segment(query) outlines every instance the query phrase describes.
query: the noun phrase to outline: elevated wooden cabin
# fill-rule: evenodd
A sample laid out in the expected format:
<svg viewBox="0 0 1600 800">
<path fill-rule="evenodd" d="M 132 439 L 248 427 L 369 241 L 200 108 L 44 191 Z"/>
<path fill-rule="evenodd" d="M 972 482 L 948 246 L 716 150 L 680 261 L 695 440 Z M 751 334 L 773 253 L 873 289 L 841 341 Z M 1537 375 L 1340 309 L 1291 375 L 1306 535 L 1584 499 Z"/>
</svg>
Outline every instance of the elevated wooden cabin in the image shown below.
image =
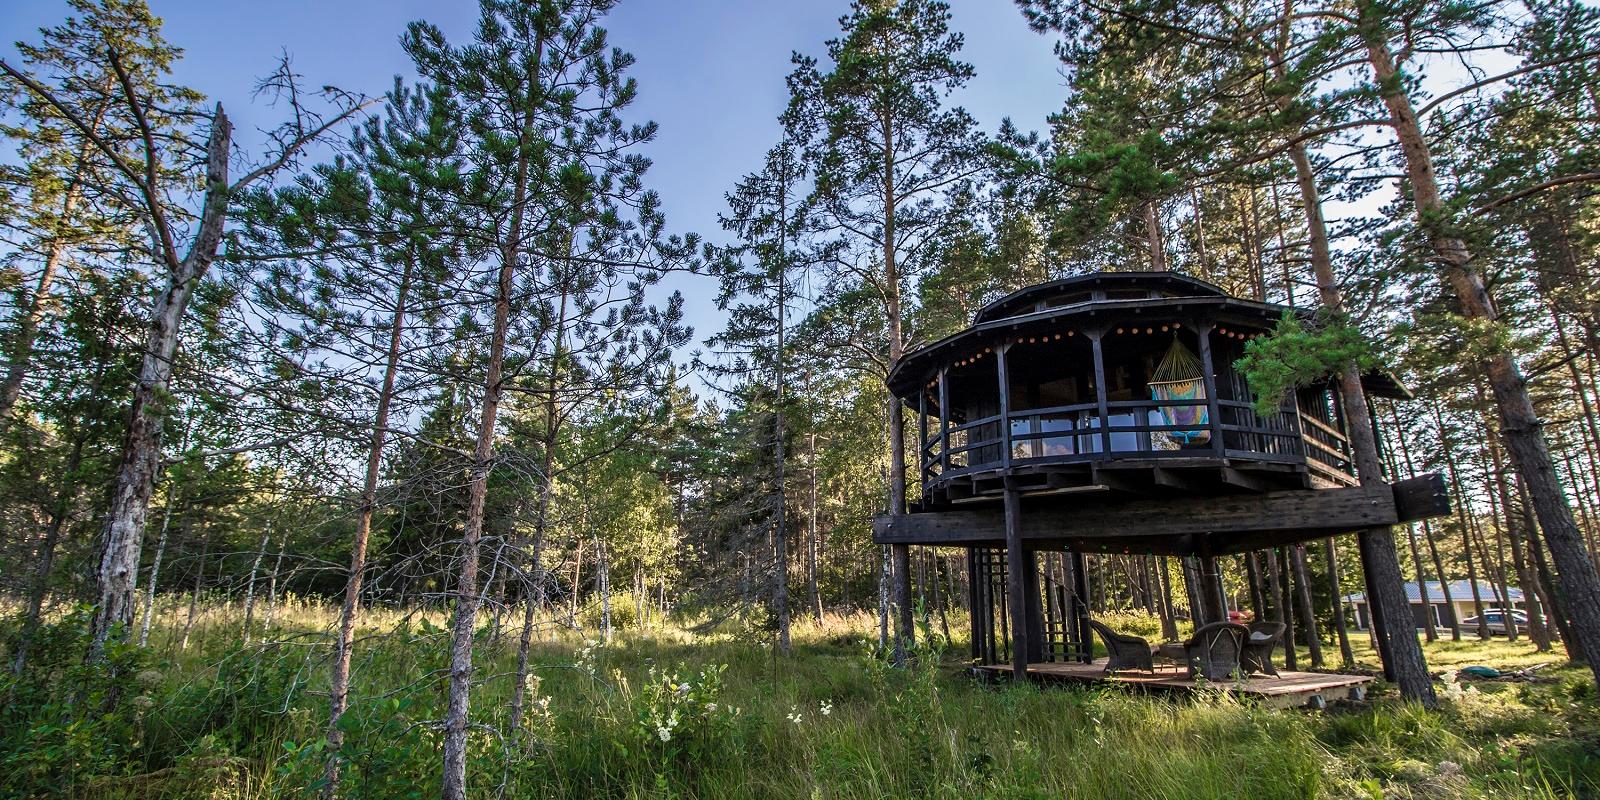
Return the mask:
<svg viewBox="0 0 1600 800">
<path fill-rule="evenodd" d="M 893 545 L 938 545 L 967 547 L 973 595 L 973 657 L 983 663 L 1087 658 L 1084 552 L 1195 555 L 1205 617 L 1216 620 L 1226 612 L 1213 557 L 1308 540 L 1440 513 L 1444 488 L 1435 475 L 1396 484 L 1361 487 L 1356 479 L 1337 383 L 1329 380 L 1292 392 L 1270 416 L 1258 415 L 1246 379 L 1234 366 L 1250 340 L 1269 333 L 1283 315 L 1309 312 L 1230 296 L 1213 284 L 1170 272 L 1102 272 L 1030 286 L 984 306 L 967 329 L 904 355 L 889 375 L 888 387 L 908 408 L 917 440 L 910 508 L 876 520 L 875 541 Z M 1363 381 L 1369 396 L 1406 397 L 1406 390 L 1384 374 L 1372 374 Z"/>
</svg>

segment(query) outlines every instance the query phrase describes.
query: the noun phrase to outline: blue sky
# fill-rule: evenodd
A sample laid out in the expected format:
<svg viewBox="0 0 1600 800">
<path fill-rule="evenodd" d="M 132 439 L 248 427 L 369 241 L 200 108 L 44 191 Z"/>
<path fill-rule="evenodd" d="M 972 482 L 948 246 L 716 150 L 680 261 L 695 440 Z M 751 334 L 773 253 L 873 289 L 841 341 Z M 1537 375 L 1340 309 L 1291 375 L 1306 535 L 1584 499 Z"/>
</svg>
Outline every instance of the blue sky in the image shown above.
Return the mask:
<svg viewBox="0 0 1600 800">
<path fill-rule="evenodd" d="M 724 208 L 724 193 L 740 175 L 755 168 L 776 137 L 775 118 L 786 100 L 783 82 L 794 50 L 821 56 L 824 41 L 838 33 L 837 18 L 848 11 L 848 2 L 799 0 L 624 0 L 607 23 L 614 44 L 634 54 L 640 91 L 631 119 L 659 122 L 660 134 L 648 151 L 655 163 L 648 182 L 662 194 L 670 228 L 721 239 L 715 216 Z M 414 75 L 397 41 L 407 21 L 423 18 L 441 27 L 454 42 L 468 39 L 477 15 L 476 1 L 424 2 L 417 0 L 276 0 L 272 2 L 148 0 L 163 21 L 168 39 L 186 50 L 175 78 L 223 103 L 243 134 L 271 125 L 276 111 L 252 100 L 251 89 L 285 49 L 309 85 L 330 84 L 375 95 L 388 89 L 395 74 Z M 991 132 L 1009 115 L 1024 129 L 1041 129 L 1046 115 L 1060 106 L 1065 92 L 1049 39 L 1030 32 L 1011 0 L 953 0 L 954 27 L 966 35 L 965 58 L 976 67 L 977 77 L 957 98 Z M 12 0 L 0 14 L 0 54 L 14 60 L 16 40 L 36 40 L 38 27 L 57 24 L 69 13 L 65 3 L 54 0 Z M 686 313 L 699 341 L 721 327 L 711 280 L 682 275 L 669 283 L 686 296 Z"/>
</svg>

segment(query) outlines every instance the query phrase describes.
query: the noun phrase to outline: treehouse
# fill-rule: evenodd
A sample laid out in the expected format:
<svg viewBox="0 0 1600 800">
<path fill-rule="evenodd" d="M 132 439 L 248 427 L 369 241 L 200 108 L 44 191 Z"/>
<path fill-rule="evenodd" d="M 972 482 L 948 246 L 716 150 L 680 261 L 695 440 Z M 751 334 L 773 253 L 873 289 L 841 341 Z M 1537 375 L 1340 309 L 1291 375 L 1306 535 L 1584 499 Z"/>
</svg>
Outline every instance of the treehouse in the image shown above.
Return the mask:
<svg viewBox="0 0 1600 800">
<path fill-rule="evenodd" d="M 1084 553 L 1135 553 L 1193 557 L 1204 622 L 1226 614 L 1215 557 L 1309 540 L 1443 513 L 1445 492 L 1437 476 L 1363 487 L 1357 482 L 1337 382 L 1330 379 L 1293 391 L 1264 417 L 1236 364 L 1250 341 L 1269 333 L 1283 315 L 1308 312 L 1229 296 L 1215 285 L 1169 272 L 1115 272 L 1062 279 L 1019 290 L 980 309 L 967 329 L 904 355 L 887 378 L 890 391 L 909 409 L 917 456 L 907 459 L 909 509 L 876 520 L 875 540 L 886 545 L 964 546 L 969 557 L 974 659 L 983 664 L 1010 660 L 1020 676 L 1028 663 L 1089 658 Z M 1363 380 L 1369 396 L 1406 397 L 1408 392 L 1389 376 L 1374 373 Z"/>
</svg>

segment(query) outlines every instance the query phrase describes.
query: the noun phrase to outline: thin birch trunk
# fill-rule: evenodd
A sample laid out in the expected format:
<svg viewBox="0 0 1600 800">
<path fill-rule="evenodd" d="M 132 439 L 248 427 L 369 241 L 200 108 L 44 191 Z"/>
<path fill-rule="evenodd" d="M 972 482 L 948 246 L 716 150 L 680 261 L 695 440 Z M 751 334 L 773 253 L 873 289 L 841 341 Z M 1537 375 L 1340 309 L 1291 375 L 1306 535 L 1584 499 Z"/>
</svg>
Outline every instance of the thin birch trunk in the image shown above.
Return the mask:
<svg viewBox="0 0 1600 800">
<path fill-rule="evenodd" d="M 205 574 L 205 570 L 212 532 L 211 526 L 207 525 L 202 539 L 195 580 L 191 594 L 186 621 L 182 632 L 179 649 L 186 650 L 189 644 L 191 633 L 197 617 L 198 607 Z"/>
<path fill-rule="evenodd" d="M 269 524 L 259 543 L 257 552 L 253 560 L 248 580 L 246 597 L 244 603 L 242 627 L 241 631 L 243 644 L 248 646 L 250 642 L 251 630 L 255 601 L 255 589 L 261 563 L 265 554 L 265 550 L 270 540 L 271 529 Z"/>
<path fill-rule="evenodd" d="M 268 583 L 268 594 L 266 606 L 263 612 L 263 631 L 270 631 L 278 605 L 278 595 L 279 579 L 283 560 L 285 555 L 288 531 L 285 526 L 280 532 L 279 545 Z"/>
<path fill-rule="evenodd" d="M 174 485 L 169 492 L 156 547 L 149 575 L 143 612 L 140 625 L 138 644 L 141 648 L 147 647 L 149 634 L 154 614 L 154 607 L 160 571 L 167 546 L 170 523 L 182 488 Z"/>
</svg>

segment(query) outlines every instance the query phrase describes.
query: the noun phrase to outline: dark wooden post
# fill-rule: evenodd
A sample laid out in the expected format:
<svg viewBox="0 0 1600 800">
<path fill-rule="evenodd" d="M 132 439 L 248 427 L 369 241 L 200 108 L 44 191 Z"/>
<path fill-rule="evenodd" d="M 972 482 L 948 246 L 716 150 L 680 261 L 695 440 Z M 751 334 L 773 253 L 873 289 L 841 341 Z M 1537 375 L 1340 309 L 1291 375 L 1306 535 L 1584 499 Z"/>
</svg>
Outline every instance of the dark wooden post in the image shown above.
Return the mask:
<svg viewBox="0 0 1600 800">
<path fill-rule="evenodd" d="M 1201 608 L 1199 612 L 1203 619 L 1197 622 L 1197 626 L 1226 620 L 1225 603 L 1222 586 L 1216 563 L 1215 557 L 1209 554 L 1201 554 L 1197 557 L 1200 579 L 1197 594 Z"/>
<path fill-rule="evenodd" d="M 1105 365 L 1102 348 L 1103 330 L 1084 331 L 1091 341 L 1095 379 L 1097 410 L 1102 445 L 1100 449 L 1100 453 L 1109 453 L 1111 449 L 1111 438 L 1109 428 L 1109 420 Z"/>
<path fill-rule="evenodd" d="M 921 490 L 922 503 L 926 505 L 929 498 L 928 486 L 930 475 L 930 465 L 928 451 L 928 433 L 927 392 L 925 384 L 918 392 L 918 451 L 917 460 Z"/>
<path fill-rule="evenodd" d="M 1220 458 L 1225 455 L 1225 447 L 1215 371 L 1210 343 L 1211 321 L 1202 321 L 1197 327 L 1198 347 L 1202 368 L 1203 387 L 1206 395 L 1213 452 Z"/>
<path fill-rule="evenodd" d="M 948 384 L 947 379 L 948 367 L 941 367 L 938 374 L 938 382 L 940 422 L 939 433 L 941 478 L 947 473 L 949 468 L 949 432 L 950 424 Z"/>
<path fill-rule="evenodd" d="M 969 651 L 972 659 L 978 662 L 982 657 L 981 639 L 982 629 L 980 622 L 980 596 L 978 588 L 978 569 L 977 550 L 971 547 L 965 548 L 968 580 L 967 592 L 971 634 Z"/>
<path fill-rule="evenodd" d="M 1010 344 L 1002 343 L 994 348 L 996 359 L 998 382 L 999 412 L 1001 459 L 1002 468 L 1009 474 L 1012 456 L 1010 421 L 1009 416 L 1010 405 L 1007 354 Z"/>
<path fill-rule="evenodd" d="M 1007 477 L 1004 495 L 1004 515 L 1006 534 L 1008 604 L 1010 609 L 1012 642 L 1011 650 L 1013 677 L 1017 680 L 1025 680 L 1029 654 L 1032 649 L 1030 626 L 1026 622 L 1028 614 L 1024 572 L 1031 566 L 1025 555 L 1022 539 L 1022 524 L 1019 492 L 1011 485 L 1011 480 Z"/>
</svg>

